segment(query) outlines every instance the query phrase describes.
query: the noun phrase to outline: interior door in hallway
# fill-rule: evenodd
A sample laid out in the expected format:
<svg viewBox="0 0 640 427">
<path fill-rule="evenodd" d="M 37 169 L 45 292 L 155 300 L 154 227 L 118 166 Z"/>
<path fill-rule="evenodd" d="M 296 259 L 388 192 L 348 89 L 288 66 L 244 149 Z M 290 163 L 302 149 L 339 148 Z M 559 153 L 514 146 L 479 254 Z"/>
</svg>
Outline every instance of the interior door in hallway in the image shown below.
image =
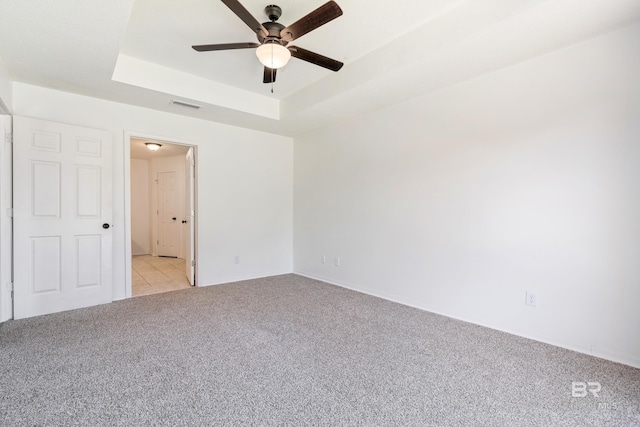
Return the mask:
<svg viewBox="0 0 640 427">
<path fill-rule="evenodd" d="M 157 236 L 157 252 L 159 256 L 178 257 L 178 233 L 179 231 L 177 218 L 178 216 L 178 197 L 177 176 L 176 172 L 159 172 L 157 175 L 157 202 L 158 206 L 157 213 L 158 218 L 157 225 L 158 229 Z"/>
<path fill-rule="evenodd" d="M 110 132 L 14 116 L 14 192 L 14 318 L 22 318 L 100 304 L 112 301 L 112 137 Z"/>
</svg>

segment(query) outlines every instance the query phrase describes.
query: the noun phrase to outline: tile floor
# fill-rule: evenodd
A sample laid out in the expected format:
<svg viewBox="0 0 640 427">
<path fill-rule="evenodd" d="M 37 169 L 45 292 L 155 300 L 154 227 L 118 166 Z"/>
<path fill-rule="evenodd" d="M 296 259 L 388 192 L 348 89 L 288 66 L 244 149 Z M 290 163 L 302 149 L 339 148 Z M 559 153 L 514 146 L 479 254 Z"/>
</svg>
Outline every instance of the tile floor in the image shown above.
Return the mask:
<svg viewBox="0 0 640 427">
<path fill-rule="evenodd" d="M 178 258 L 155 257 L 148 255 L 132 256 L 132 294 L 134 297 L 139 296 L 172 291 L 191 287 L 185 275 L 185 260 Z"/>
</svg>

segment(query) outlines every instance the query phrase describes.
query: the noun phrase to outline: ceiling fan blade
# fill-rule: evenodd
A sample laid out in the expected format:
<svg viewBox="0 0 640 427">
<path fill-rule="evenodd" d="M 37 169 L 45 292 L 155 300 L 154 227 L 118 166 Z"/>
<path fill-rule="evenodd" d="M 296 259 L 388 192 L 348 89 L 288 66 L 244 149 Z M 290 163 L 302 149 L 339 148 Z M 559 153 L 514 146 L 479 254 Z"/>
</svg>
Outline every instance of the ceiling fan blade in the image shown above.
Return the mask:
<svg viewBox="0 0 640 427">
<path fill-rule="evenodd" d="M 254 48 L 260 46 L 260 43 L 246 42 L 244 43 L 236 43 L 218 44 L 200 45 L 196 45 L 192 46 L 193 49 L 200 52 L 210 51 L 227 50 L 235 49 Z"/>
<path fill-rule="evenodd" d="M 297 21 L 291 25 L 283 29 L 280 34 L 282 39 L 287 42 L 292 41 L 313 30 L 321 26 L 342 15 L 343 13 L 341 9 L 335 1 L 330 1 Z"/>
<path fill-rule="evenodd" d="M 328 69 L 334 71 L 338 71 L 345 65 L 341 62 L 296 46 L 292 46 L 288 48 L 290 51 L 292 56 L 297 58 L 308 62 Z"/>
<path fill-rule="evenodd" d="M 263 82 L 264 83 L 271 83 L 275 82 L 276 78 L 277 69 L 272 69 L 268 67 L 264 67 Z"/>
<path fill-rule="evenodd" d="M 230 9 L 248 26 L 256 33 L 261 32 L 264 37 L 267 37 L 269 34 L 266 28 L 258 21 L 247 10 L 238 0 L 220 0 Z"/>
</svg>

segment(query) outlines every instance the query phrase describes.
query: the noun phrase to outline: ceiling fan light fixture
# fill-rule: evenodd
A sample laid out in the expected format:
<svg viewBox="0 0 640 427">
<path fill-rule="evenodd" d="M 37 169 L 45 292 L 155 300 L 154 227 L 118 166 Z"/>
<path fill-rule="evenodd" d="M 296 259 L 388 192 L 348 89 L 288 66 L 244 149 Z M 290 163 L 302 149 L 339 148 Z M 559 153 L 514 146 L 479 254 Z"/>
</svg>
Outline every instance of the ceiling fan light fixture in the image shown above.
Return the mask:
<svg viewBox="0 0 640 427">
<path fill-rule="evenodd" d="M 274 69 L 280 68 L 286 65 L 291 57 L 291 53 L 287 48 L 276 42 L 267 42 L 256 48 L 256 54 L 260 62 L 266 67 Z"/>
<path fill-rule="evenodd" d="M 161 144 L 155 143 L 145 143 L 145 144 L 149 150 L 154 151 L 158 151 L 161 146 Z"/>
</svg>

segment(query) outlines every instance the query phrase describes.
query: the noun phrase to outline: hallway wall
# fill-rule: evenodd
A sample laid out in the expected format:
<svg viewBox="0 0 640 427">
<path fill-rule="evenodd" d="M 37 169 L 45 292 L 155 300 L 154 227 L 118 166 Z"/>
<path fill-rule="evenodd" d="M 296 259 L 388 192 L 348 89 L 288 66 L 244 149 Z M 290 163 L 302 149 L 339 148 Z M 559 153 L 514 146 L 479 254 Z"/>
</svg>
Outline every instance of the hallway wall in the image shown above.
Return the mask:
<svg viewBox="0 0 640 427">
<path fill-rule="evenodd" d="M 132 255 L 143 255 L 150 254 L 150 244 L 151 240 L 150 233 L 150 182 L 149 161 L 141 159 L 131 159 L 131 235 Z"/>
</svg>

